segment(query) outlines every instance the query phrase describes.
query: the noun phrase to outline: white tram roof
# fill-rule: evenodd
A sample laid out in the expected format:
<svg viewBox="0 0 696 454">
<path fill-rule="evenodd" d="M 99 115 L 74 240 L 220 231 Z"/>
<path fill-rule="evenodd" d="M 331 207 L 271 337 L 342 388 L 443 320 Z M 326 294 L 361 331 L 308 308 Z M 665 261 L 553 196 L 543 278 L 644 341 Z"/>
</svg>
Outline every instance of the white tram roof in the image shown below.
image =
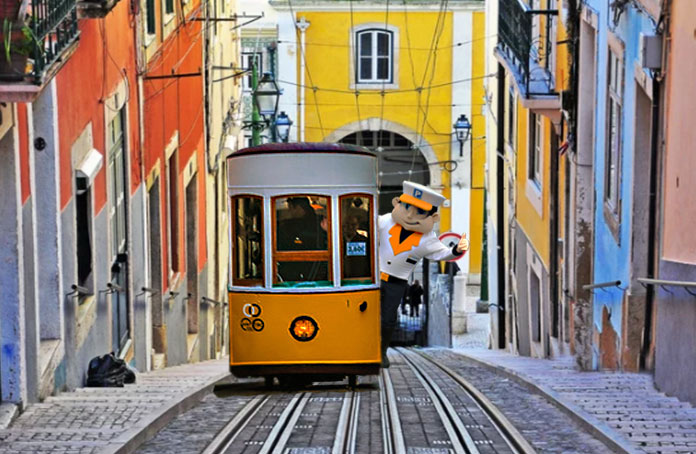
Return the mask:
<svg viewBox="0 0 696 454">
<path fill-rule="evenodd" d="M 372 189 L 376 191 L 377 185 L 377 158 L 374 153 L 363 147 L 352 145 L 332 143 L 274 143 L 243 149 L 228 156 L 227 174 L 229 189 L 264 188 L 280 189 L 289 188 L 318 188 L 337 187 L 349 190 L 358 189 Z"/>
</svg>

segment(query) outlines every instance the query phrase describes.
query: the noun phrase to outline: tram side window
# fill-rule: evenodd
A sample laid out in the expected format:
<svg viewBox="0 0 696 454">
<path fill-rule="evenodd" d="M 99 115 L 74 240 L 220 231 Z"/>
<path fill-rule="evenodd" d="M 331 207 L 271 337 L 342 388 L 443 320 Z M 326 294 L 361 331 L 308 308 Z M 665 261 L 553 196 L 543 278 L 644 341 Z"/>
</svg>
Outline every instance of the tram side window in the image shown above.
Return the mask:
<svg viewBox="0 0 696 454">
<path fill-rule="evenodd" d="M 354 195 L 342 196 L 340 200 L 341 232 L 341 254 L 342 274 L 341 285 L 358 285 L 369 284 L 373 281 L 372 228 L 372 215 L 371 198 L 366 195 Z"/>
<path fill-rule="evenodd" d="M 241 196 L 233 198 L 234 216 L 235 254 L 233 280 L 233 285 L 248 286 L 263 286 L 263 273 L 264 269 L 263 256 L 263 206 L 261 197 Z"/>
<path fill-rule="evenodd" d="M 276 266 L 274 281 L 274 287 L 318 287 L 331 285 L 331 278 L 329 244 L 330 220 L 328 215 L 329 211 L 329 198 L 325 196 L 291 195 L 273 198 L 275 216 L 274 259 Z"/>
</svg>

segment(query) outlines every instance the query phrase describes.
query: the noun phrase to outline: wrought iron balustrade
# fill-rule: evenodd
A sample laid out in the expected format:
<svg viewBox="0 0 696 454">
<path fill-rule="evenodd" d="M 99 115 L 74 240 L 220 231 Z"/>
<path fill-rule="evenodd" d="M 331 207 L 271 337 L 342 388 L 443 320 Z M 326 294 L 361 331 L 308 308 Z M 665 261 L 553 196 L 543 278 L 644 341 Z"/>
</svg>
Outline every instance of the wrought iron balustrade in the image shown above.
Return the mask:
<svg viewBox="0 0 696 454">
<path fill-rule="evenodd" d="M 4 51 L 1 57 L 4 64 L 0 66 L 0 82 L 29 82 L 40 85 L 44 82 L 44 77 L 49 69 L 63 58 L 65 53 L 76 40 L 79 34 L 76 4 L 76 0 L 31 0 L 26 13 L 26 20 L 14 18 L 2 18 L 4 24 L 3 35 L 11 31 L 8 37 L 3 36 Z M 13 56 L 16 52 L 25 58 L 26 62 Z M 20 63 L 10 63 L 11 59 L 20 60 Z"/>
<path fill-rule="evenodd" d="M 499 37 L 498 50 L 509 63 L 519 71 L 526 95 L 545 95 L 552 94 L 554 87 L 553 73 L 554 69 L 550 67 L 553 53 L 555 52 L 552 25 L 559 11 L 549 9 L 535 10 L 522 0 L 499 0 Z M 535 31 L 534 25 L 535 16 L 546 16 L 543 26 L 543 32 L 541 22 Z M 530 82 L 541 82 L 543 88 L 537 85 L 530 87 Z"/>
</svg>

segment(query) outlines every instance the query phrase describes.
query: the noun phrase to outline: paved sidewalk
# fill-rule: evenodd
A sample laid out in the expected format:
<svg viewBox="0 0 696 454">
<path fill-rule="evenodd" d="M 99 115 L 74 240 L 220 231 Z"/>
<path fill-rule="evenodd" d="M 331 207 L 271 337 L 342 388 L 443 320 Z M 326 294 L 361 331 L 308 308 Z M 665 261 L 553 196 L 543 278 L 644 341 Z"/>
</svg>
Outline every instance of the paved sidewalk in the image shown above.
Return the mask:
<svg viewBox="0 0 696 454">
<path fill-rule="evenodd" d="M 516 356 L 500 350 L 458 349 L 455 351 L 486 366 L 503 372 L 519 383 L 544 394 L 594 434 L 610 445 L 617 452 L 661 454 L 696 454 L 696 409 L 689 404 L 664 395 L 655 389 L 652 376 L 648 374 L 614 373 L 610 372 L 580 372 L 575 370 L 573 359 L 568 357 L 550 360 Z"/>
<path fill-rule="evenodd" d="M 226 359 L 177 366 L 137 375 L 136 383 L 122 388 L 81 388 L 71 392 L 48 398 L 45 402 L 31 405 L 6 429 L 0 431 L 0 453 L 128 453 L 153 435 L 173 418 L 192 407 L 220 380 L 229 374 Z"/>
</svg>

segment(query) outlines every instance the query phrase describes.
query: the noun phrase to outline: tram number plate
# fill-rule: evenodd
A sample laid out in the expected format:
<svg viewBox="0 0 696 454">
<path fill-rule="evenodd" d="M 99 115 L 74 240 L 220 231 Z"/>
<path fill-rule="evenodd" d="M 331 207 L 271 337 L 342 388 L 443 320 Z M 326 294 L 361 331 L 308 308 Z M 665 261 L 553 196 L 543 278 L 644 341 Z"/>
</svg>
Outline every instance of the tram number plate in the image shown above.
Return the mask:
<svg viewBox="0 0 696 454">
<path fill-rule="evenodd" d="M 299 448 L 289 448 L 284 451 L 284 454 L 331 454 L 331 448 L 327 447 L 309 447 Z"/>
<path fill-rule="evenodd" d="M 346 242 L 346 256 L 367 256 L 367 249 L 366 244 L 368 243 L 362 242 Z"/>
</svg>

